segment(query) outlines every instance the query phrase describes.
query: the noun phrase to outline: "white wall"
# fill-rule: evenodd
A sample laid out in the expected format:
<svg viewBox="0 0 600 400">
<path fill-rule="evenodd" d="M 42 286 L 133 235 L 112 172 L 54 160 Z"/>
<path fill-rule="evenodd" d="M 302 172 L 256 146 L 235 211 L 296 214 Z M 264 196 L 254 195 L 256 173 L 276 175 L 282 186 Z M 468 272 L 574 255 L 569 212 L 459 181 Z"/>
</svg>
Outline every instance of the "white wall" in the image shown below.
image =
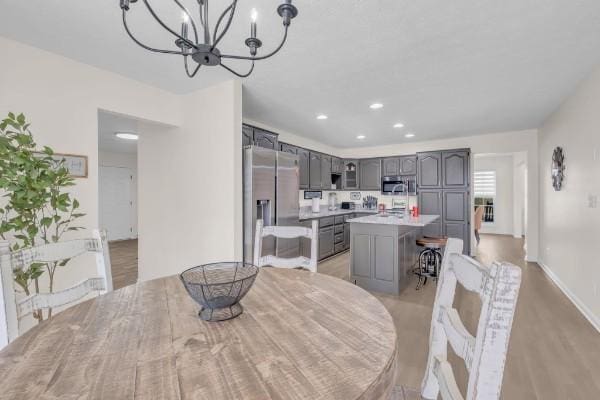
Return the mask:
<svg viewBox="0 0 600 400">
<path fill-rule="evenodd" d="M 188 95 L 180 96 L 47 52 L 0 37 L 0 116 L 10 112 L 25 112 L 38 144 L 52 146 L 57 152 L 87 155 L 89 159 L 89 178 L 78 180 L 72 192 L 80 201 L 86 216 L 81 222 L 87 228 L 98 227 L 98 110 L 120 113 L 144 121 L 156 122 L 140 128 L 143 135 L 140 140 L 138 177 L 139 189 L 140 279 L 147 279 L 179 272 L 185 267 L 215 260 L 241 259 L 242 243 L 241 128 L 241 87 L 239 82 L 229 82 Z M 93 258 L 71 264 L 57 275 L 57 289 L 72 285 L 96 273 Z M 76 236 L 89 234 L 78 232 Z"/>
<path fill-rule="evenodd" d="M 543 125 L 540 131 L 539 153 L 540 157 L 539 169 L 541 174 L 539 183 L 540 191 L 540 260 L 563 289 L 595 324 L 600 331 L 600 258 L 596 252 L 600 241 L 600 208 L 590 206 L 588 196 L 600 196 L 600 114 L 597 109 L 600 102 L 600 68 L 594 71 L 588 79 L 584 81 L 576 91 Z M 558 146 L 564 147 L 566 165 L 564 186 L 562 190 L 557 192 L 552 188 L 550 174 L 551 162 L 553 149 Z"/>
<path fill-rule="evenodd" d="M 514 218 L 513 214 L 514 200 L 514 189 L 513 180 L 514 174 L 512 154 L 498 154 L 494 155 L 475 156 L 474 161 L 475 171 L 496 171 L 496 196 L 494 206 L 494 223 L 483 223 L 481 233 L 489 233 L 496 234 L 513 235 Z"/>
<path fill-rule="evenodd" d="M 138 147 L 140 215 L 139 226 L 139 276 L 141 281 L 181 272 L 186 268 L 209 262 L 239 260 L 242 256 L 242 217 L 241 112 L 241 86 L 239 82 L 230 81 L 225 83 L 185 96 L 183 109 L 185 116 L 181 129 L 176 130 L 145 124 L 140 125 L 141 134 Z"/>
<path fill-rule="evenodd" d="M 133 217 L 132 220 L 132 238 L 136 238 L 138 235 L 138 200 L 137 196 L 138 190 L 137 153 L 119 153 L 115 152 L 99 151 L 98 156 L 98 160 L 100 167 L 111 167 L 128 168 L 131 172 L 132 176 L 131 187 L 131 199 L 132 203 L 131 212 Z M 103 218 L 99 215 L 99 221 Z"/>
</svg>

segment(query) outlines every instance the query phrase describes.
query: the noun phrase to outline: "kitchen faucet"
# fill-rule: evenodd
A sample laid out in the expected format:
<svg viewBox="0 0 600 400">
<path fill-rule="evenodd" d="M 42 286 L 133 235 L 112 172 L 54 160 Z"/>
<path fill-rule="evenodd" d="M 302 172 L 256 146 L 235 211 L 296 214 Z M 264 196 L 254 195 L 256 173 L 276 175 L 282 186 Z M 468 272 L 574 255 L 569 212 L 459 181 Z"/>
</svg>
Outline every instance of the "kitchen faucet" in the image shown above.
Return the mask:
<svg viewBox="0 0 600 400">
<path fill-rule="evenodd" d="M 402 191 L 403 189 L 406 196 L 406 201 L 405 205 L 404 214 L 403 216 L 406 216 L 406 213 L 409 207 L 409 192 L 406 183 L 399 183 L 392 188 L 391 194 L 393 197 L 396 192 L 398 187 L 402 187 L 401 188 Z"/>
</svg>

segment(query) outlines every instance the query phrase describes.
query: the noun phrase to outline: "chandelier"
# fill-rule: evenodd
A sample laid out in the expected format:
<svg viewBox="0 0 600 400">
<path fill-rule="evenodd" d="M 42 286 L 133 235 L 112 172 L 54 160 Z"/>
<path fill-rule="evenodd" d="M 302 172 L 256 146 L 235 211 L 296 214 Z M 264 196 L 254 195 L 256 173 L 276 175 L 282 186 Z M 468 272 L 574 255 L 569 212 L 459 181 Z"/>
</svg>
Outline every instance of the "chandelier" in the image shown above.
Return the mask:
<svg viewBox="0 0 600 400">
<path fill-rule="evenodd" d="M 127 14 L 133 4 L 139 0 L 120 0 L 124 29 L 135 43 L 147 50 L 158 53 L 179 55 L 183 56 L 186 74 L 191 78 L 195 76 L 202 66 L 220 66 L 239 77 L 244 78 L 253 73 L 255 61 L 267 59 L 280 51 L 286 41 L 291 20 L 297 16 L 298 12 L 297 8 L 292 4 L 292 0 L 285 0 L 276 10 L 283 20 L 284 32 L 280 44 L 270 53 L 263 55 L 257 55 L 259 50 L 262 46 L 262 42 L 257 36 L 257 11 L 252 9 L 250 36 L 245 40 L 245 44 L 249 49 L 250 56 L 223 54 L 217 47 L 230 28 L 235 13 L 238 0 L 233 0 L 229 6 L 222 12 L 211 35 L 211 31 L 208 18 L 209 0 L 198 0 L 200 29 L 199 30 L 190 11 L 178 0 L 173 0 L 176 5 L 182 12 L 182 21 L 180 33 L 167 25 L 157 14 L 147 0 L 142 0 L 147 10 L 160 26 L 174 37 L 175 49 L 159 49 L 151 47 L 139 41 L 131 32 L 127 22 Z M 252 62 L 247 73 L 239 73 L 223 63 L 223 59 L 246 60 Z M 190 66 L 190 56 L 196 66 Z"/>
</svg>

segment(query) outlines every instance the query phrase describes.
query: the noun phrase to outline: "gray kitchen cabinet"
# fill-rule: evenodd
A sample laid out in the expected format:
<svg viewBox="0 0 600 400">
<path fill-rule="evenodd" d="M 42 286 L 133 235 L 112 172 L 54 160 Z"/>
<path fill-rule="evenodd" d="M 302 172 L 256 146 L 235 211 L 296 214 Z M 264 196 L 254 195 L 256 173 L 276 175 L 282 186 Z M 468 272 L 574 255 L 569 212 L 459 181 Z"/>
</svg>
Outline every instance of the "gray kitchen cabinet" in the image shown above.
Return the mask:
<svg viewBox="0 0 600 400">
<path fill-rule="evenodd" d="M 299 161 L 299 187 L 301 190 L 310 189 L 310 153 L 307 149 L 297 148 L 297 153 Z"/>
<path fill-rule="evenodd" d="M 261 147 L 270 149 L 275 150 L 279 150 L 278 141 L 278 137 L 276 134 L 262 130 L 263 129 L 254 128 L 254 145 Z"/>
<path fill-rule="evenodd" d="M 304 238 L 300 238 L 300 255 L 309 259 L 311 258 L 311 239 L 306 238 L 302 237 Z M 312 220 L 306 220 L 308 221 L 304 221 L 300 222 L 300 226 L 308 228 L 312 228 Z"/>
<path fill-rule="evenodd" d="M 360 179 L 359 186 L 361 190 L 381 190 L 381 159 L 377 158 L 378 159 L 368 159 L 360 160 L 359 164 L 360 168 Z"/>
<path fill-rule="evenodd" d="M 442 188 L 442 153 L 440 152 L 417 153 L 417 177 L 418 189 Z"/>
<path fill-rule="evenodd" d="M 442 233 L 446 236 L 463 240 L 464 248 L 469 250 L 470 244 L 470 209 L 469 205 L 470 201 L 470 197 L 468 191 L 454 190 L 443 190 L 443 205 L 442 224 L 443 228 Z"/>
<path fill-rule="evenodd" d="M 399 158 L 399 175 L 417 175 L 417 156 L 403 156 Z"/>
<path fill-rule="evenodd" d="M 332 157 L 332 164 L 331 173 L 336 174 L 342 174 L 344 165 L 342 159 L 336 157 Z"/>
<path fill-rule="evenodd" d="M 349 223 L 345 223 L 344 226 L 344 249 L 346 250 L 350 248 L 350 225 Z"/>
<path fill-rule="evenodd" d="M 326 190 L 331 190 L 332 182 L 331 175 L 332 165 L 332 161 L 331 156 L 325 155 L 321 155 L 321 189 Z"/>
<path fill-rule="evenodd" d="M 344 190 L 355 190 L 359 189 L 360 178 L 359 173 L 360 168 L 358 160 L 344 160 L 343 176 L 342 185 Z"/>
<path fill-rule="evenodd" d="M 319 260 L 326 258 L 334 254 L 335 238 L 333 225 L 328 227 L 320 228 L 319 231 L 319 244 L 318 246 Z"/>
<path fill-rule="evenodd" d="M 322 157 L 320 153 L 310 152 L 309 169 L 309 189 L 320 190 L 322 189 Z"/>
<path fill-rule="evenodd" d="M 251 126 L 243 125 L 242 130 L 242 143 L 243 147 L 253 145 L 254 137 L 254 130 Z"/>
<path fill-rule="evenodd" d="M 442 234 L 443 205 L 442 190 L 425 190 L 420 190 L 418 195 L 419 213 L 425 215 L 439 215 L 441 218 L 423 228 L 423 236 L 441 236 Z"/>
<path fill-rule="evenodd" d="M 468 188 L 470 178 L 469 174 L 470 152 L 467 150 L 455 150 L 451 151 L 442 151 L 442 174 L 443 178 L 442 182 L 443 188 L 447 189 L 464 188 Z"/>
<path fill-rule="evenodd" d="M 280 151 L 296 155 L 298 152 L 298 148 L 294 146 L 285 143 L 281 143 L 280 146 Z"/>
<path fill-rule="evenodd" d="M 400 175 L 400 169 L 401 171 L 400 162 L 400 158 L 396 157 L 392 157 L 394 158 L 384 158 L 382 162 L 382 172 L 383 176 L 396 176 Z"/>
</svg>

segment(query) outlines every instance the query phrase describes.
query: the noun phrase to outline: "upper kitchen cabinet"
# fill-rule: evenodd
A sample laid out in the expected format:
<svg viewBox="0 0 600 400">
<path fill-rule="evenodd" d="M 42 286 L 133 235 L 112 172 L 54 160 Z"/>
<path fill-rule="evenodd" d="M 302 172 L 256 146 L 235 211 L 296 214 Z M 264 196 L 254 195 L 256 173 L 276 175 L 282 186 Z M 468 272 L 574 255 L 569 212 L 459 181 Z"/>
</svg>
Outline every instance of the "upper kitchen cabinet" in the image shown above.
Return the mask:
<svg viewBox="0 0 600 400">
<path fill-rule="evenodd" d="M 465 188 L 469 186 L 469 175 L 470 153 L 468 150 L 453 150 L 451 151 L 443 151 L 442 154 L 443 188 L 448 189 L 461 188 Z"/>
<path fill-rule="evenodd" d="M 254 145 L 261 147 L 270 149 L 275 150 L 279 150 L 278 141 L 278 137 L 276 134 L 256 128 L 254 128 Z"/>
<path fill-rule="evenodd" d="M 332 160 L 332 164 L 331 173 L 336 174 L 342 174 L 344 169 L 344 163 L 342 159 L 333 156 Z"/>
<path fill-rule="evenodd" d="M 331 190 L 332 183 L 332 179 L 331 175 L 332 171 L 332 160 L 331 156 L 325 155 L 321 155 L 321 189 L 326 190 Z"/>
<path fill-rule="evenodd" d="M 399 158 L 399 175 L 417 175 L 417 155 L 413 156 L 403 156 Z"/>
<path fill-rule="evenodd" d="M 396 157 L 392 158 L 384 158 L 382 163 L 383 173 L 382 171 L 383 176 L 395 176 L 400 175 L 400 159 L 399 157 Z"/>
<path fill-rule="evenodd" d="M 244 147 L 253 145 L 254 139 L 254 130 L 251 126 L 243 125 L 242 130 L 242 144 Z"/>
<path fill-rule="evenodd" d="M 343 190 L 355 190 L 359 189 L 359 164 L 358 160 L 344 160 L 343 175 Z"/>
<path fill-rule="evenodd" d="M 360 180 L 359 185 L 361 190 L 381 190 L 381 159 L 377 159 L 368 159 L 360 160 Z"/>
<path fill-rule="evenodd" d="M 301 190 L 310 189 L 310 153 L 307 149 L 297 148 L 297 153 L 299 161 L 299 187 Z"/>
<path fill-rule="evenodd" d="M 298 148 L 294 146 L 284 143 L 280 143 L 280 151 L 296 155 L 297 153 L 298 155 Z"/>
<path fill-rule="evenodd" d="M 322 190 L 322 156 L 320 153 L 310 152 L 309 169 L 309 188 L 315 190 Z"/>
<path fill-rule="evenodd" d="M 417 154 L 417 175 L 418 187 L 419 189 L 426 188 L 426 189 L 433 188 L 441 188 L 442 184 L 442 152 L 426 152 Z"/>
</svg>

